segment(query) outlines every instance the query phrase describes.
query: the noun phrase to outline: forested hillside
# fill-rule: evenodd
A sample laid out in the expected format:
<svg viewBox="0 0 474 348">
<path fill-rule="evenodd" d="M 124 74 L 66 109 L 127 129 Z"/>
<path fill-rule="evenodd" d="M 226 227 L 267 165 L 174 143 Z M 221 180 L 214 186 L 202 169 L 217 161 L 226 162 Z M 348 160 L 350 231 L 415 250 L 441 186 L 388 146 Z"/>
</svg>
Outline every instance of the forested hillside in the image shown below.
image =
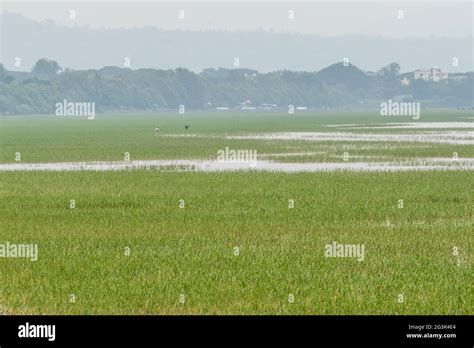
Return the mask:
<svg viewBox="0 0 474 348">
<path fill-rule="evenodd" d="M 338 63 L 316 72 L 279 71 L 262 74 L 255 70 L 243 69 L 206 69 L 198 74 L 183 68 L 172 70 L 141 69 L 137 70 L 109 66 L 99 70 L 75 71 L 61 68 L 55 61 L 40 59 L 30 73 L 8 71 L 0 64 L 0 112 L 9 114 L 54 113 L 55 104 L 64 100 L 75 102 L 95 102 L 97 111 L 120 110 L 149 110 L 174 109 L 183 104 L 188 110 L 214 109 L 218 107 L 240 108 L 243 103 L 259 108 L 264 104 L 284 109 L 291 105 L 318 108 L 356 107 L 361 108 L 372 108 L 390 98 L 401 98 L 405 100 L 422 101 L 425 107 L 461 107 L 472 106 L 473 94 L 473 73 L 467 73 L 460 79 L 449 79 L 438 82 L 414 80 L 411 73 L 399 75 L 400 67 L 395 62 L 371 74 L 367 74 L 351 64 Z M 400 83 L 405 77 L 410 80 L 409 86 Z"/>
</svg>

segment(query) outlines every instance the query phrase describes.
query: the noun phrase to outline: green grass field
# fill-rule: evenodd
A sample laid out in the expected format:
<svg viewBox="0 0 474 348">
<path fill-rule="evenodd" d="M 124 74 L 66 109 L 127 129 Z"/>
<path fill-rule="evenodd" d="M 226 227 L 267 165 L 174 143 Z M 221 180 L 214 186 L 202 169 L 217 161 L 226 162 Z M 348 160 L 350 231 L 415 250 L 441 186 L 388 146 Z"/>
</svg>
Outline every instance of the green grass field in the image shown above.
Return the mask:
<svg viewBox="0 0 474 348">
<path fill-rule="evenodd" d="M 230 112 L 222 114 L 214 113 L 208 114 L 190 113 L 182 115 L 177 114 L 107 115 L 98 114 L 95 120 L 52 116 L 20 117 L 16 116 L 0 118 L 1 145 L 0 163 L 15 162 L 15 152 L 20 152 L 22 162 L 112 161 L 123 161 L 125 152 L 129 152 L 132 160 L 143 159 L 179 159 L 184 158 L 215 159 L 217 151 L 228 146 L 235 149 L 256 149 L 259 154 L 266 154 L 296 152 L 324 152 L 324 153 L 301 157 L 279 157 L 278 161 L 299 161 L 332 162 L 343 161 L 340 157 L 346 151 L 352 156 L 387 156 L 392 159 L 398 159 L 418 157 L 451 157 L 454 151 L 461 157 L 474 157 L 474 146 L 464 145 L 405 143 L 389 149 L 383 148 L 384 142 L 327 142 L 242 140 L 226 139 L 225 135 L 231 135 L 293 131 L 318 132 L 332 132 L 337 131 L 324 125 L 353 123 L 368 124 L 378 124 L 388 122 L 415 122 L 409 117 L 383 117 L 374 112 L 362 113 L 305 113 L 292 115 L 275 113 L 240 113 Z M 421 121 L 426 122 L 449 121 L 462 122 L 472 114 L 468 112 L 451 111 L 424 112 Z M 414 130 L 375 130 L 355 130 L 352 132 L 377 133 L 406 133 Z M 162 131 L 157 135 L 154 130 L 158 125 Z M 181 135 L 198 135 L 195 137 L 185 137 Z M 190 125 L 189 129 L 185 131 L 184 125 Z"/>
<path fill-rule="evenodd" d="M 0 313 L 26 314 L 474 314 L 472 272 L 474 185 L 473 171 L 372 173 L 358 172 L 312 173 L 231 172 L 217 173 L 141 170 L 121 172 L 0 172 L 0 243 L 38 243 L 38 261 L 0 257 Z M 455 151 L 462 157 L 474 157 L 473 146 L 408 143 L 409 147 L 359 149 L 364 143 L 241 140 L 233 141 L 223 138 L 223 134 L 287 131 L 326 131 L 326 124 L 398 122 L 402 120 L 355 114 L 304 115 L 293 118 L 277 114 L 228 116 L 191 114 L 180 119 L 178 115 L 97 116 L 95 121 L 36 117 L 5 117 L 1 119 L 1 163 L 12 163 L 16 151 L 21 152 L 22 162 L 42 162 L 122 160 L 123 152 L 129 151 L 133 159 L 215 158 L 216 151 L 224 146 L 258 149 L 259 154 L 327 150 L 327 157 L 302 159 L 324 161 L 352 146 L 351 154 L 380 155 L 396 158 L 427 157 L 449 157 Z M 325 245 L 333 242 L 365 245 L 365 259 L 324 257 Z M 424 121 L 454 120 L 465 113 L 431 112 Z M 166 137 L 161 135 L 185 133 L 185 124 L 191 124 L 189 132 L 216 137 Z M 158 125 L 163 129 L 158 136 L 152 130 Z M 75 209 L 70 208 L 70 199 L 75 200 Z M 459 251 L 459 257 L 452 254 L 455 246 Z M 289 208 L 289 200 L 294 200 L 294 208 Z M 403 209 L 397 205 L 402 198 Z"/>
</svg>

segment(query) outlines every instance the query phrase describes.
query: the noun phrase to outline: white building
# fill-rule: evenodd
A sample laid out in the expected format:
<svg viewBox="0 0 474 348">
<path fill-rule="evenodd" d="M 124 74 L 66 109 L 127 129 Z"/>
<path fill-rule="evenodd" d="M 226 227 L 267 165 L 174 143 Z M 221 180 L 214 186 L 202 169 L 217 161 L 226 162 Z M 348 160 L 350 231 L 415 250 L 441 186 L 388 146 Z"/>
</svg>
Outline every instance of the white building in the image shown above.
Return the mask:
<svg viewBox="0 0 474 348">
<path fill-rule="evenodd" d="M 449 75 L 449 78 L 450 80 L 459 81 L 466 79 L 469 77 L 468 74 L 464 73 L 453 73 Z"/>
<path fill-rule="evenodd" d="M 448 78 L 448 74 L 447 72 L 443 72 L 440 68 L 436 67 L 434 67 L 428 70 L 422 69 L 418 69 L 414 71 L 414 78 L 417 79 L 422 79 L 426 81 L 433 81 L 437 82 Z"/>
</svg>

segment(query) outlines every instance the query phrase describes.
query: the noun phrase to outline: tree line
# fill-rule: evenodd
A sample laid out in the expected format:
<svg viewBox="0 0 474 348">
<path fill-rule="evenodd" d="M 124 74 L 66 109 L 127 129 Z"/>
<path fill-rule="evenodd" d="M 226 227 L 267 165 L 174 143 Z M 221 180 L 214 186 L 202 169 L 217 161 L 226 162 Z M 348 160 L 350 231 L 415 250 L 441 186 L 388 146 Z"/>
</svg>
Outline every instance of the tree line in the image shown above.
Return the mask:
<svg viewBox="0 0 474 348">
<path fill-rule="evenodd" d="M 461 107 L 472 106 L 473 94 L 473 73 L 466 73 L 459 79 L 449 79 L 436 82 L 413 79 L 413 73 L 400 74 L 400 65 L 393 63 L 373 73 L 365 73 L 352 64 L 338 63 L 316 72 L 277 71 L 263 74 L 251 69 L 205 69 L 199 74 L 183 68 L 172 70 L 143 69 L 133 70 L 127 68 L 107 67 L 97 70 L 86 70 L 76 71 L 60 67 L 58 63 L 47 59 L 40 59 L 30 72 L 7 71 L 0 63 L 0 112 L 11 114 L 43 114 L 54 113 L 55 104 L 64 100 L 76 102 L 94 102 L 98 111 L 121 110 L 125 111 L 178 109 L 180 105 L 192 110 L 214 109 L 218 107 L 239 108 L 246 104 L 258 108 L 264 104 L 276 108 L 286 108 L 290 105 L 312 108 L 373 108 L 388 99 L 396 98 L 423 102 L 423 106 L 446 107 Z M 401 83 L 404 78 L 410 81 L 408 85 Z"/>
</svg>

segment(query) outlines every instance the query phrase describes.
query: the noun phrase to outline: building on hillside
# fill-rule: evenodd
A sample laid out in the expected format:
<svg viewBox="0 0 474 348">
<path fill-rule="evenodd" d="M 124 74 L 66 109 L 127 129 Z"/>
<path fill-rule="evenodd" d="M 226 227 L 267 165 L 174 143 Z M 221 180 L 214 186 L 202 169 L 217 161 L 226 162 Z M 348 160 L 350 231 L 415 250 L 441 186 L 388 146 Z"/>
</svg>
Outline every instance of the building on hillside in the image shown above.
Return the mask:
<svg viewBox="0 0 474 348">
<path fill-rule="evenodd" d="M 278 108 L 278 105 L 274 104 L 264 103 L 260 105 L 259 108 L 265 110 L 272 110 Z"/>
<path fill-rule="evenodd" d="M 414 78 L 416 79 L 420 79 L 428 81 L 430 80 L 430 70 L 418 69 L 414 71 Z"/>
<path fill-rule="evenodd" d="M 449 75 L 449 79 L 455 81 L 460 81 L 469 78 L 469 74 L 467 73 L 453 73 Z"/>
<path fill-rule="evenodd" d="M 410 85 L 410 81 L 411 80 L 407 79 L 407 77 L 405 77 L 401 80 L 400 81 L 401 85 L 405 86 L 409 86 Z"/>
<path fill-rule="evenodd" d="M 243 110 L 255 110 L 256 108 L 256 107 L 252 105 L 252 101 L 251 100 L 247 100 L 240 103 L 239 104 L 240 109 Z"/>
<path fill-rule="evenodd" d="M 448 74 L 447 72 L 443 72 L 440 68 L 436 67 L 427 70 L 425 69 L 418 69 L 414 71 L 414 78 L 417 79 L 421 79 L 427 81 L 432 81 L 437 82 L 448 78 Z"/>
</svg>

